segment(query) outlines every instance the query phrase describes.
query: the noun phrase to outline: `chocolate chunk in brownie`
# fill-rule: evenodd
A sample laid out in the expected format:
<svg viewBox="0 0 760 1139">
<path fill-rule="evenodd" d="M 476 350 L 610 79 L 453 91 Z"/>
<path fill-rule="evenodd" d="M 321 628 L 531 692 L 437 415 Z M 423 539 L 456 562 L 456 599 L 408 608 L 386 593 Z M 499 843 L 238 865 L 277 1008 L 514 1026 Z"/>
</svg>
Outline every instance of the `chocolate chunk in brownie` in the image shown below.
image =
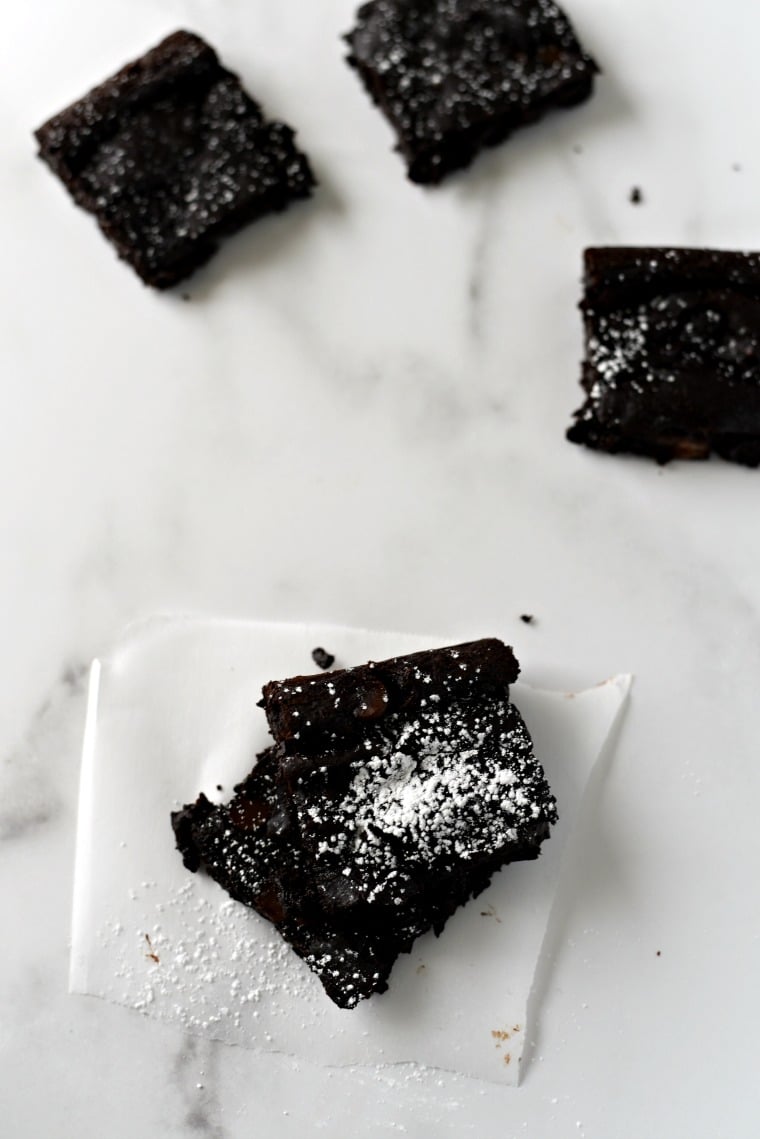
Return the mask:
<svg viewBox="0 0 760 1139">
<path fill-rule="evenodd" d="M 213 806 L 204 796 L 172 817 L 177 844 L 189 869 L 205 868 L 231 895 L 266 916 L 320 979 L 329 997 L 347 1009 L 372 993 L 384 991 L 395 959 L 429 928 L 440 933 L 452 912 L 486 887 L 495 871 L 507 862 L 536 858 L 556 816 L 556 807 L 521 717 L 509 700 L 509 685 L 519 670 L 511 650 L 497 641 L 488 640 L 448 649 L 430 651 L 316 677 L 298 677 L 264 687 L 264 704 L 277 739 L 227 806 Z M 291 725 L 304 716 L 303 750 Z"/>
<path fill-rule="evenodd" d="M 213 255 L 220 239 L 265 214 L 285 209 L 293 200 L 309 196 L 315 183 L 307 159 L 295 148 L 293 131 L 282 123 L 266 121 L 258 104 L 245 93 L 237 77 L 221 65 L 214 50 L 197 36 L 180 30 L 52 119 L 35 132 L 41 156 L 62 181 L 78 205 L 94 215 L 107 239 L 147 284 L 165 289 L 186 278 Z"/>
<path fill-rule="evenodd" d="M 409 179 L 419 183 L 437 183 L 451 171 L 469 165 L 480 149 L 502 142 L 514 129 L 537 120 L 550 108 L 575 105 L 590 97 L 597 66 L 581 47 L 565 14 L 552 0 L 372 0 L 359 9 L 355 28 L 346 38 L 351 50 L 347 60 L 358 72 L 370 96 L 388 118 L 398 137 L 398 148 L 407 162 Z"/>
<path fill-rule="evenodd" d="M 585 322 L 586 352 L 581 382 L 587 397 L 567 435 L 571 441 L 609 452 L 630 452 L 652 457 L 663 463 L 675 458 L 704 460 L 712 451 L 728 460 L 754 467 L 760 464 L 760 254 L 692 249 L 631 248 L 591 248 L 585 253 L 585 295 L 581 306 Z"/>
</svg>

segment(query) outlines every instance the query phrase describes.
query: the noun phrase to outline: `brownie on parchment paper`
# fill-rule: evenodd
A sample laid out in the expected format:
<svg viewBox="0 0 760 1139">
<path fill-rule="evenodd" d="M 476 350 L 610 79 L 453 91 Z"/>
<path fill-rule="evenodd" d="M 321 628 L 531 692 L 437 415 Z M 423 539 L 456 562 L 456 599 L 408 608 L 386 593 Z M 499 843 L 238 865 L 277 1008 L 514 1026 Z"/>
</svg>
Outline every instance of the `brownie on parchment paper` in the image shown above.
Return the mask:
<svg viewBox="0 0 760 1139">
<path fill-rule="evenodd" d="M 318 976 L 331 1000 L 344 1009 L 385 988 L 395 960 L 427 929 L 440 933 L 451 913 L 486 887 L 495 871 L 508 862 L 536 858 L 556 818 L 556 806 L 519 713 L 509 700 L 509 685 L 520 671 L 511 650 L 497 640 L 485 640 L 315 676 L 297 677 L 265 686 L 263 704 L 275 740 L 228 805 L 214 806 L 203 796 L 171 817 L 178 846 L 189 869 L 205 868 L 231 895 L 266 916 Z"/>
<path fill-rule="evenodd" d="M 263 215 L 285 209 L 292 201 L 309 196 L 315 183 L 307 158 L 295 147 L 293 131 L 283 123 L 266 121 L 260 107 L 244 90 L 237 76 L 223 67 L 213 49 L 195 34 L 179 31 L 43 125 L 36 133 L 40 156 L 60 178 L 77 204 L 94 215 L 102 231 L 146 284 L 165 290 L 190 275 L 214 254 L 220 239 Z"/>
<path fill-rule="evenodd" d="M 727 460 L 753 467 L 760 465 L 760 254 L 702 249 L 602 247 L 588 249 L 585 254 L 585 291 L 581 306 L 585 324 L 586 355 L 581 382 L 587 397 L 567 435 L 570 440 L 606 452 L 629 452 L 651 457 L 662 463 L 675 459 L 706 459 L 712 451 Z"/>
<path fill-rule="evenodd" d="M 450 172 L 468 165 L 482 148 L 500 143 L 517 128 L 536 121 L 549 109 L 579 104 L 591 95 L 597 67 L 593 59 L 583 50 L 565 13 L 551 0 L 372 0 L 359 9 L 355 27 L 346 37 L 350 51 L 347 61 L 357 70 L 368 92 L 393 126 L 412 182 L 437 184 Z"/>
</svg>

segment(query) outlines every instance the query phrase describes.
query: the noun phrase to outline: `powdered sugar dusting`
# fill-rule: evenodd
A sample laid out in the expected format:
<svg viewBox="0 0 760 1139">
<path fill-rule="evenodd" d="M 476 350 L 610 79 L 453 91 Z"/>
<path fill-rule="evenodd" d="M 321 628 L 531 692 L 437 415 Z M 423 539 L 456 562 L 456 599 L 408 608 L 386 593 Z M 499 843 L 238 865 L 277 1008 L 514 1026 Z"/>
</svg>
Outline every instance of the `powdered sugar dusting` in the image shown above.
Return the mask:
<svg viewBox="0 0 760 1139">
<path fill-rule="evenodd" d="M 107 236 L 147 283 L 166 288 L 188 274 L 211 256 L 215 240 L 262 215 L 310 194 L 314 181 L 308 162 L 295 145 L 293 131 L 282 123 L 266 121 L 258 104 L 244 91 L 237 77 L 222 66 L 212 48 L 190 32 L 177 32 L 45 124 L 37 133 L 43 157 L 63 181 L 78 204 L 95 215 Z"/>
<path fill-rule="evenodd" d="M 97 942 L 113 963 L 111 990 L 103 995 L 139 1011 L 178 1021 L 189 1031 L 253 1046 L 269 1047 L 273 1040 L 270 1030 L 273 1019 L 289 1014 L 296 1003 L 305 1029 L 314 1025 L 319 1012 L 317 984 L 307 969 L 269 925 L 232 900 L 211 901 L 205 897 L 202 887 L 193 879 L 171 893 L 163 891 L 160 900 L 152 900 L 157 893 L 153 882 L 132 890 L 135 916 L 134 924 L 114 918 L 97 930 Z"/>
<path fill-rule="evenodd" d="M 637 311 L 633 313 L 619 313 L 599 318 L 595 334 L 590 337 L 588 343 L 588 355 L 589 361 L 607 386 L 614 384 L 620 374 L 630 373 L 644 357 L 648 324 L 646 312 Z"/>
<path fill-rule="evenodd" d="M 370 901 L 380 892 L 399 890 L 409 861 L 438 868 L 492 855 L 514 843 L 529 840 L 537 821 L 554 822 L 557 809 L 535 756 L 527 730 L 515 708 L 505 698 L 454 703 L 440 708 L 432 701 L 410 722 L 402 716 L 391 716 L 367 734 L 362 751 L 341 781 L 341 793 L 336 796 L 332 777 L 319 769 L 308 776 L 297 800 L 305 823 L 304 831 L 316 836 L 316 860 L 327 867 L 333 863 L 361 889 L 368 889 Z"/>
<path fill-rule="evenodd" d="M 712 449 L 724 456 L 755 467 L 760 461 L 758 444 L 760 355 L 760 262 L 756 254 L 692 249 L 613 248 L 589 249 L 586 254 L 586 294 L 581 306 L 585 314 L 587 355 L 582 382 L 588 397 L 568 435 L 571 440 L 608 450 L 633 450 L 666 461 L 671 458 L 706 458 Z"/>
</svg>

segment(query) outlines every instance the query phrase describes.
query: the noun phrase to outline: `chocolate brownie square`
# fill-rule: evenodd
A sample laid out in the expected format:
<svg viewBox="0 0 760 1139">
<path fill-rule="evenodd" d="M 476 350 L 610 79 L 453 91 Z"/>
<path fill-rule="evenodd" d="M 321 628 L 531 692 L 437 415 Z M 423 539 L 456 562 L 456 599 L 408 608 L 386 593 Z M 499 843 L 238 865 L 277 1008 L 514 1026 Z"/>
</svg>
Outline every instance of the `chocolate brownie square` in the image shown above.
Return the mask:
<svg viewBox="0 0 760 1139">
<path fill-rule="evenodd" d="M 180 30 L 48 122 L 36 132 L 40 156 L 60 178 L 78 205 L 94 215 L 104 234 L 145 283 L 164 290 L 190 275 L 213 255 L 221 237 L 270 212 L 284 210 L 292 201 L 309 196 L 315 183 L 307 159 L 295 147 L 293 130 L 279 122 L 266 122 L 259 106 L 243 89 L 238 78 L 221 65 L 214 50 L 196 35 Z"/>
<path fill-rule="evenodd" d="M 586 355 L 581 382 L 587 397 L 567 435 L 571 441 L 608 452 L 629 452 L 652 457 L 662 464 L 672 459 L 706 459 L 712 451 L 728 460 L 754 467 L 760 465 L 760 254 L 693 249 L 633 248 L 592 248 L 585 252 L 585 294 L 581 306 L 585 321 Z"/>
<path fill-rule="evenodd" d="M 350 49 L 348 61 L 358 72 L 370 96 L 388 118 L 398 137 L 398 147 L 407 162 L 409 179 L 419 183 L 438 183 L 451 171 L 469 165 L 480 149 L 502 142 L 514 129 L 539 119 L 550 108 L 575 105 L 590 97 L 597 66 L 581 47 L 565 14 L 552 0 L 372 0 L 359 9 L 355 29 L 346 36 Z"/>
<path fill-rule="evenodd" d="M 507 862 L 536 858 L 556 816 L 556 807 L 521 717 L 509 700 L 509 686 L 519 670 L 511 650 L 496 640 L 486 640 L 313 677 L 299 677 L 265 686 L 263 703 L 275 740 L 228 806 L 213 806 L 204 797 L 172 816 L 177 844 L 189 869 L 205 868 L 230 894 L 267 917 L 320 979 L 329 997 L 341 1007 L 352 1008 L 362 999 L 385 990 L 395 959 L 429 928 L 440 933 L 452 912 L 486 887 L 495 871 Z"/>
</svg>

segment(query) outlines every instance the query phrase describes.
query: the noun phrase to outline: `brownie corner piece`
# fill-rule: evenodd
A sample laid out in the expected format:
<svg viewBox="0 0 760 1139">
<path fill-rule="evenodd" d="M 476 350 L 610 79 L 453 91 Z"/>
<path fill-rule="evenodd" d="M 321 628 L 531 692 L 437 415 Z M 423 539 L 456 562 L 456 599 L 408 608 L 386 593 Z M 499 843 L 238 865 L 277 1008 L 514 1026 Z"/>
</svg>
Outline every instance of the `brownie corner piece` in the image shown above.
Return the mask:
<svg viewBox="0 0 760 1139">
<path fill-rule="evenodd" d="M 760 253 L 682 248 L 598 247 L 585 251 L 584 297 L 581 303 L 585 329 L 585 354 L 581 383 L 587 396 L 566 435 L 570 441 L 611 453 L 626 452 L 650 457 L 663 464 L 673 459 L 707 459 L 712 452 L 727 460 L 753 467 L 760 465 Z"/>
<path fill-rule="evenodd" d="M 293 131 L 285 124 L 266 120 L 258 104 L 244 90 L 238 77 L 222 66 L 214 50 L 196 34 L 179 30 L 44 124 L 35 133 L 40 156 L 63 183 L 76 203 L 95 217 L 103 233 L 146 284 L 165 290 L 189 276 L 213 255 L 221 238 L 266 214 L 283 210 L 295 200 L 308 197 L 316 183 L 307 158 L 296 148 Z"/>
<path fill-rule="evenodd" d="M 469 165 L 481 149 L 503 142 L 513 130 L 539 119 L 548 109 L 576 105 L 591 96 L 597 64 L 582 48 L 567 16 L 553 0 L 371 0 L 358 10 L 355 27 L 345 38 L 349 46 L 348 63 L 357 70 L 369 94 L 393 127 L 412 182 L 437 183 L 452 171 Z"/>
</svg>

